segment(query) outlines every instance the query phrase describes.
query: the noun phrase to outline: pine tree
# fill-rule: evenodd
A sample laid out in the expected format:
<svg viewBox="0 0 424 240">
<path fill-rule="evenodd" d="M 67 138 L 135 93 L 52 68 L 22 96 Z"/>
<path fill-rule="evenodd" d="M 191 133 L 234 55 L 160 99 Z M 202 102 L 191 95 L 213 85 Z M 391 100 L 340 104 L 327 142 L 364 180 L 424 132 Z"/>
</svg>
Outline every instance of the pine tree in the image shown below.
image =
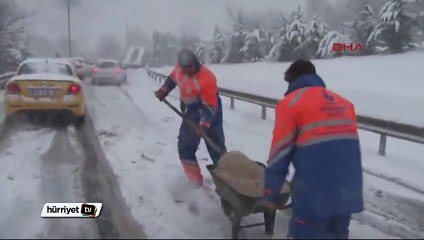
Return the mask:
<svg viewBox="0 0 424 240">
<path fill-rule="evenodd" d="M 26 16 L 19 14 L 19 9 L 15 2 L 2 0 L 0 3 L 0 73 L 15 70 L 19 63 L 23 60 L 30 54 L 24 41 L 24 29 L 20 23 Z"/>
<path fill-rule="evenodd" d="M 306 34 L 307 26 L 304 21 L 303 17 L 303 13 L 299 5 L 297 11 L 293 12 L 291 18 L 291 22 L 288 26 L 286 34 L 286 44 L 288 44 L 287 48 L 290 50 L 290 60 L 301 58 L 308 58 L 306 48 L 304 48 L 306 39 Z"/>
<path fill-rule="evenodd" d="M 328 31 L 326 30 L 330 28 L 317 17 L 314 17 L 308 24 L 305 34 L 305 40 L 302 45 L 301 45 L 297 48 L 302 49 L 303 49 L 303 51 L 307 52 L 307 55 L 312 57 L 317 57 L 316 53 L 319 47 L 320 42 L 324 38 Z"/>
<path fill-rule="evenodd" d="M 404 3 L 400 0 L 391 0 L 384 5 L 380 11 L 379 16 L 379 22 L 373 31 L 370 35 L 367 41 L 367 46 L 372 45 L 376 45 L 380 44 L 386 46 L 391 52 L 396 53 L 402 52 L 406 48 L 412 47 L 411 42 L 412 44 L 411 28 L 415 20 L 412 17 L 405 13 L 403 5 Z"/>
<path fill-rule="evenodd" d="M 257 61 L 263 58 L 264 54 L 260 51 L 265 51 L 266 43 L 266 36 L 264 31 L 259 28 L 261 27 L 257 27 L 251 32 L 246 35 L 245 40 L 245 44 L 241 51 L 245 60 L 250 62 L 251 61 Z"/>
<path fill-rule="evenodd" d="M 355 41 L 360 43 L 364 46 L 366 46 L 364 53 L 366 54 L 370 54 L 374 52 L 374 47 L 372 42 L 367 42 L 368 39 L 378 23 L 378 19 L 370 3 L 371 2 L 367 2 L 354 20 L 343 24 L 353 30 L 353 37 Z"/>
<path fill-rule="evenodd" d="M 290 60 L 289 54 L 290 54 L 287 42 L 286 35 L 288 27 L 288 21 L 285 17 L 283 13 L 278 14 L 280 15 L 275 20 L 275 25 L 272 30 L 269 37 L 270 49 L 268 54 L 266 57 L 267 60 L 272 61 L 286 61 Z"/>
<path fill-rule="evenodd" d="M 217 25 L 215 28 L 213 38 L 211 42 L 210 43 L 210 48 L 209 57 L 210 63 L 214 64 L 216 63 L 220 63 L 223 57 L 224 57 L 224 53 L 225 41 Z"/>
<path fill-rule="evenodd" d="M 224 63 L 239 63 L 243 61 L 243 55 L 241 51 L 245 43 L 245 34 L 243 30 L 243 26 L 241 22 L 235 25 L 234 28 L 233 33 L 230 35 L 229 44 L 224 57 L 221 62 Z M 241 21 L 241 17 L 240 20 Z"/>
<path fill-rule="evenodd" d="M 204 64 L 206 59 L 205 52 L 205 44 L 202 42 L 198 42 L 200 43 L 197 43 L 195 47 L 194 52 L 200 63 Z"/>
<path fill-rule="evenodd" d="M 321 41 L 318 48 L 316 55 L 320 58 L 327 58 L 336 57 L 344 55 L 349 55 L 352 53 L 348 52 L 340 51 L 341 52 L 336 52 L 333 48 L 334 43 L 350 43 L 352 42 L 349 36 L 340 33 L 336 31 L 329 31 Z"/>
</svg>

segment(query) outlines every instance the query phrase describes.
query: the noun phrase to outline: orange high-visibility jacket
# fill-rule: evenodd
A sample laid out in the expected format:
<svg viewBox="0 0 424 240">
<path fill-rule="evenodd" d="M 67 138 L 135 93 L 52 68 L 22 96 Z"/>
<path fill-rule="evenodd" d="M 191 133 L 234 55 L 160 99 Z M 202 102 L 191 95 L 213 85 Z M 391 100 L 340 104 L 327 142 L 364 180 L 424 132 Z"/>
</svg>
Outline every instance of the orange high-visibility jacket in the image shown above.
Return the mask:
<svg viewBox="0 0 424 240">
<path fill-rule="evenodd" d="M 300 217 L 321 219 L 339 214 L 353 213 L 362 211 L 363 206 L 362 197 L 362 169 L 356 116 L 353 104 L 344 98 L 333 92 L 326 89 L 323 80 L 316 74 L 302 75 L 302 76 L 294 82 L 290 84 L 289 89 L 284 99 L 279 102 L 276 108 L 275 124 L 271 148 L 266 173 L 266 188 L 264 197 L 270 201 L 277 201 L 279 192 L 288 172 L 289 163 L 292 163 L 295 169 L 292 197 L 293 203 L 293 209 Z"/>
<path fill-rule="evenodd" d="M 198 107 L 201 111 L 201 117 L 200 124 L 204 126 L 210 126 L 217 111 L 218 105 L 218 90 L 216 77 L 207 67 L 199 63 L 197 65 L 197 72 L 193 77 L 189 77 L 182 72 L 181 68 L 177 65 L 167 79 L 161 88 L 164 91 L 168 93 L 177 86 L 179 87 L 181 100 L 185 105 L 188 108 Z"/>
</svg>

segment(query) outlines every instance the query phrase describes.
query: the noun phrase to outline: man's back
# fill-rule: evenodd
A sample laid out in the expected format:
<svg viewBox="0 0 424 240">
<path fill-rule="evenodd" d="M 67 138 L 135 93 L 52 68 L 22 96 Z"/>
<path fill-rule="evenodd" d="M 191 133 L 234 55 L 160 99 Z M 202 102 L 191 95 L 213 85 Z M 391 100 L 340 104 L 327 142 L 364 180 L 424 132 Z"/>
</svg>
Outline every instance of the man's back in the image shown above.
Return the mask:
<svg viewBox="0 0 424 240">
<path fill-rule="evenodd" d="M 355 110 L 352 103 L 340 96 L 322 87 L 304 87 L 291 93 L 279 104 L 288 104 L 288 109 L 296 127 L 297 134 L 295 150 L 293 154 L 292 162 L 296 170 L 293 182 L 293 207 L 299 217 L 304 217 L 310 219 L 323 219 L 342 214 L 348 214 L 362 211 L 363 207 L 362 198 L 362 175 L 361 158 Z"/>
</svg>

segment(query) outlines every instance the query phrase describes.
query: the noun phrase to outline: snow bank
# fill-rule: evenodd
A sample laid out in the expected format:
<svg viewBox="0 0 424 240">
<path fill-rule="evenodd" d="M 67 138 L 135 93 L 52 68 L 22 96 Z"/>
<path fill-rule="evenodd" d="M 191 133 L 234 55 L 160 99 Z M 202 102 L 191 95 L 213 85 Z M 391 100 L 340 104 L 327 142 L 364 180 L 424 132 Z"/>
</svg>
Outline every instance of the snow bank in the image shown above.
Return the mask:
<svg viewBox="0 0 424 240">
<path fill-rule="evenodd" d="M 365 57 L 345 57 L 327 60 L 314 60 L 318 73 L 325 81 L 329 89 L 336 91 L 353 101 L 359 114 L 421 126 L 424 126 L 424 111 L 415 107 L 424 105 L 424 69 L 422 62 L 424 55 L 424 51 L 416 51 L 402 54 L 369 56 Z M 256 63 L 225 65 L 209 65 L 218 78 L 220 87 L 236 90 L 279 99 L 282 97 L 287 85 L 283 80 L 284 73 L 290 63 L 272 63 L 262 62 Z M 159 69 L 151 69 L 167 75 L 172 70 L 171 66 Z"/>
</svg>

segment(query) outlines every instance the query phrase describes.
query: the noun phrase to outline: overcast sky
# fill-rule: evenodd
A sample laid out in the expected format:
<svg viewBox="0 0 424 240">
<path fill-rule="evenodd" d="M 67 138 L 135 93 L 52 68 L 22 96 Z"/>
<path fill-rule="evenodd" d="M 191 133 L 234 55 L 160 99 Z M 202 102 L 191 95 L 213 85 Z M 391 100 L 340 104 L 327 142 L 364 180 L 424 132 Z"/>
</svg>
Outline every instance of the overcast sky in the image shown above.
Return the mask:
<svg viewBox="0 0 424 240">
<path fill-rule="evenodd" d="M 78 41 L 87 40 L 87 44 L 93 46 L 101 35 L 105 33 L 115 34 L 120 40 L 124 42 L 125 30 L 125 20 L 127 19 L 130 28 L 137 26 L 150 35 L 154 29 L 161 31 L 171 31 L 177 34 L 184 25 L 198 32 L 201 38 L 207 39 L 211 38 L 215 24 L 222 26 L 229 22 L 226 10 L 227 4 L 235 4 L 248 11 L 256 9 L 265 9 L 269 8 L 280 9 L 287 14 L 299 5 L 303 5 L 303 0 L 180 0 L 72 0 L 76 3 L 71 12 L 72 31 L 73 39 Z M 67 13 L 65 0 L 16 0 L 28 11 L 38 13 L 26 21 L 26 25 L 29 32 L 54 38 L 60 35 L 67 35 Z"/>
</svg>

